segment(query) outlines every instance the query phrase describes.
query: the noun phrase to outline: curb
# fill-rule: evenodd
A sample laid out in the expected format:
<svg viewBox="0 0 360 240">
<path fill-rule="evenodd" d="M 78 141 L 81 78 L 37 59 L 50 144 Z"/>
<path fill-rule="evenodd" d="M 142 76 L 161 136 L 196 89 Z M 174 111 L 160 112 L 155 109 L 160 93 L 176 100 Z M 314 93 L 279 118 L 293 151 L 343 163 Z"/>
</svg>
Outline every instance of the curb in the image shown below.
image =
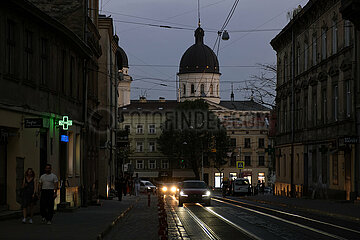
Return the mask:
<svg viewBox="0 0 360 240">
<path fill-rule="evenodd" d="M 139 198 L 134 202 L 136 203 L 132 204 L 117 217 L 114 220 L 106 229 L 97 236 L 97 240 L 102 240 L 122 218 L 130 211 L 139 200 Z"/>
<path fill-rule="evenodd" d="M 284 203 L 277 203 L 264 200 L 260 200 L 248 198 L 245 197 L 244 199 L 247 200 L 264 204 L 270 204 L 270 205 L 286 207 L 291 209 L 295 209 L 303 211 L 317 214 L 329 217 L 331 217 L 343 220 L 350 221 L 357 223 L 360 223 L 360 218 L 334 213 L 325 212 L 320 210 L 309 208 L 301 207 Z"/>
</svg>

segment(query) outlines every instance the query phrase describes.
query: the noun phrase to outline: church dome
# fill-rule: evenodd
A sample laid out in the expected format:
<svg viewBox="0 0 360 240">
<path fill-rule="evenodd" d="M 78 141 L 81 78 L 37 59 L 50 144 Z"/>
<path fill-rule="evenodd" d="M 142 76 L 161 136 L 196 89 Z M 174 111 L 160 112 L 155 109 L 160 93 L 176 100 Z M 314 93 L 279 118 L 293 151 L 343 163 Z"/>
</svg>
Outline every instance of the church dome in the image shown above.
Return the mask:
<svg viewBox="0 0 360 240">
<path fill-rule="evenodd" d="M 200 27 L 198 27 L 195 32 L 195 44 L 188 48 L 181 58 L 179 70 L 179 74 L 190 73 L 219 73 L 219 65 L 218 60 L 216 55 L 211 48 L 204 44 L 204 30 Z"/>
<path fill-rule="evenodd" d="M 125 67 L 127 68 L 129 67 L 128 64 L 128 58 L 124 50 L 120 47 L 118 47 L 116 53 L 116 57 L 118 69 L 120 70 Z"/>
</svg>

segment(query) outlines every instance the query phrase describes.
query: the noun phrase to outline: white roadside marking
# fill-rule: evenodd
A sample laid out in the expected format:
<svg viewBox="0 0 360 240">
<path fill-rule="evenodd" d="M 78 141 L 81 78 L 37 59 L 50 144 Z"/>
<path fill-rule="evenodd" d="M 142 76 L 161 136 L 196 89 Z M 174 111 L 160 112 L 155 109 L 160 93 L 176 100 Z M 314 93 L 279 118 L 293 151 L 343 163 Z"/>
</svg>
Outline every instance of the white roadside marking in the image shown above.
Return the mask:
<svg viewBox="0 0 360 240">
<path fill-rule="evenodd" d="M 341 226 L 325 222 L 313 219 L 299 215 L 286 212 L 278 210 L 265 207 L 252 204 L 244 202 L 237 201 L 232 199 L 226 199 L 233 202 L 240 203 L 246 205 L 253 206 L 264 209 L 290 216 L 295 217 L 314 222 L 334 227 L 348 231 L 354 232 L 355 233 L 360 234 L 360 231 L 355 230 L 351 229 Z"/>
<path fill-rule="evenodd" d="M 189 209 L 184 204 L 184 208 L 193 219 L 200 227 L 209 238 L 209 239 L 214 240 L 221 240 L 221 238 L 215 234 L 215 232 L 210 228 L 200 219 Z"/>
<path fill-rule="evenodd" d="M 308 226 L 297 223 L 275 216 L 255 210 L 241 206 L 226 202 L 221 200 L 215 199 L 213 199 L 213 200 L 224 203 L 230 205 L 247 210 L 248 211 L 255 212 L 255 213 L 263 215 L 280 221 L 297 226 L 314 232 L 330 237 L 335 239 L 346 240 L 346 238 L 343 238 L 339 236 L 328 233 Z"/>
<path fill-rule="evenodd" d="M 257 240 L 261 240 L 263 239 L 259 237 L 250 232 L 236 224 L 232 222 L 226 218 L 219 214 L 214 211 L 208 207 L 205 207 L 200 204 L 196 204 L 202 207 L 207 211 L 219 218 L 228 224 L 235 228 L 244 233 L 250 237 Z"/>
</svg>

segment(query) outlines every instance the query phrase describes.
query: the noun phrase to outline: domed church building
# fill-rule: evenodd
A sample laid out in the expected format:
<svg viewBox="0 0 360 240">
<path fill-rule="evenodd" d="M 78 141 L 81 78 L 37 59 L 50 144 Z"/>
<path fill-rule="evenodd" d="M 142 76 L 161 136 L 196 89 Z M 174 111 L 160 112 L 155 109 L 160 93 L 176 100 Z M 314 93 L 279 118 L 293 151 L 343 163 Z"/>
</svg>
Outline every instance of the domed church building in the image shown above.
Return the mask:
<svg viewBox="0 0 360 240">
<path fill-rule="evenodd" d="M 204 30 L 199 26 L 195 32 L 195 44 L 188 48 L 181 58 L 178 75 L 179 79 L 179 101 L 192 100 L 200 98 L 216 103 L 220 103 L 219 87 L 219 82 L 221 73 L 219 71 L 219 63 L 216 55 L 211 48 L 204 44 Z"/>
</svg>

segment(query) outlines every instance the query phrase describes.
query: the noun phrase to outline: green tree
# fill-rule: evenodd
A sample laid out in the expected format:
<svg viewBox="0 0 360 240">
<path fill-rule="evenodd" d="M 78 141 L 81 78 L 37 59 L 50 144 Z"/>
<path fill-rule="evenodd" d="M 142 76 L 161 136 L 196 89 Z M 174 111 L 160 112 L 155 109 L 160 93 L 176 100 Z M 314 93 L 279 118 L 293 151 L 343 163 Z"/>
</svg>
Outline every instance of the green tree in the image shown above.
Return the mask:
<svg viewBox="0 0 360 240">
<path fill-rule="evenodd" d="M 214 164 L 214 167 L 218 168 L 227 163 L 227 153 L 232 150 L 230 146 L 230 140 L 226 133 L 226 129 L 221 124 L 219 120 L 215 114 L 209 110 L 208 104 L 202 100 L 197 100 L 193 101 L 187 101 L 180 103 L 172 114 L 167 119 L 163 125 L 162 129 L 162 133 L 158 139 L 159 150 L 171 160 L 171 165 L 175 167 L 184 167 L 192 169 L 197 179 L 200 179 L 200 172 L 202 157 L 206 154 Z"/>
</svg>

